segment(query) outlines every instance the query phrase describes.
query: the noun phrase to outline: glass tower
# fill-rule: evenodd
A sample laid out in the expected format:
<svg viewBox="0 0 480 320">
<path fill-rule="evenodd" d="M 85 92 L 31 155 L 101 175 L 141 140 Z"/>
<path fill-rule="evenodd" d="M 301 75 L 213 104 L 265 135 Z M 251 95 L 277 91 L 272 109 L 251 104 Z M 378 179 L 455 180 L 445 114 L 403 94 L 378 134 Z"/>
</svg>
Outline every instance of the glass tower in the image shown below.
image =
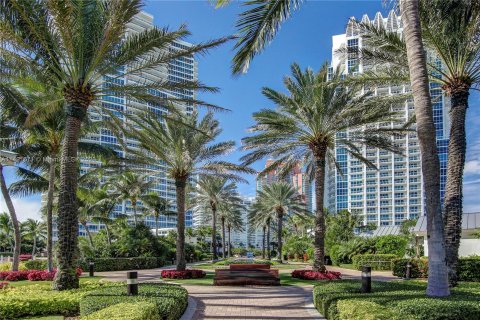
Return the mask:
<svg viewBox="0 0 480 320">
<path fill-rule="evenodd" d="M 325 192 L 325 200 L 326 206 L 330 211 L 335 212 L 345 209 L 362 216 L 365 223 L 372 223 L 378 225 L 398 225 L 407 219 L 412 219 L 424 214 L 424 202 L 421 171 L 420 152 L 416 131 L 393 137 L 395 144 L 404 149 L 404 156 L 371 147 L 363 147 L 363 156 L 374 163 L 378 169 L 367 168 L 364 164 L 347 154 L 346 150 L 340 144 L 336 145 L 335 153 L 341 172 L 333 167 L 329 167 L 327 175 L 327 186 Z M 358 56 L 358 50 L 362 45 L 362 37 L 352 20 L 347 24 L 346 33 L 333 36 L 332 59 L 332 69 L 343 65 L 346 74 L 353 74 L 362 73 L 373 66 L 364 65 Z M 449 119 L 446 111 L 448 102 L 438 85 L 430 84 L 438 149 L 441 167 L 441 196 L 443 200 L 446 177 L 446 172 Z M 376 14 L 372 21 L 366 14 L 362 17 L 362 22 L 385 27 L 388 31 L 402 33 L 402 25 L 400 17 L 392 10 L 385 19 L 380 12 Z M 393 95 L 412 91 L 408 85 L 386 85 L 377 87 L 374 92 L 378 95 Z M 402 113 L 406 122 L 414 113 L 413 99 L 409 99 L 404 103 L 391 106 L 393 110 Z M 337 50 L 348 47 L 346 59 Z M 378 123 L 380 127 L 392 127 L 394 123 Z M 340 132 L 336 138 L 349 134 L 349 132 Z M 430 55 L 428 59 L 436 59 Z"/>
</svg>

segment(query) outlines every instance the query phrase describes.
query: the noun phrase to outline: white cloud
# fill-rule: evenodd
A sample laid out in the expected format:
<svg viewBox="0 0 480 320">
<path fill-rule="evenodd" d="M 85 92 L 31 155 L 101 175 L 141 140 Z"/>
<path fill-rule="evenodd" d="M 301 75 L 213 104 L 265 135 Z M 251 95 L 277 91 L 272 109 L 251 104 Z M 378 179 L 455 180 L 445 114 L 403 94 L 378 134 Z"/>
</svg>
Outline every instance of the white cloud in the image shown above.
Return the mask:
<svg viewBox="0 0 480 320">
<path fill-rule="evenodd" d="M 465 168 L 464 170 L 465 174 L 478 175 L 480 174 L 480 161 L 478 160 L 470 160 L 472 161 L 467 161 L 465 164 Z"/>
<path fill-rule="evenodd" d="M 14 198 L 12 200 L 17 216 L 17 218 L 21 221 L 31 218 L 38 220 L 42 219 L 41 218 L 40 210 L 41 208 L 41 202 L 37 199 L 32 199 Z M 2 196 L 0 203 L 0 212 L 8 212 L 6 204 Z"/>
</svg>

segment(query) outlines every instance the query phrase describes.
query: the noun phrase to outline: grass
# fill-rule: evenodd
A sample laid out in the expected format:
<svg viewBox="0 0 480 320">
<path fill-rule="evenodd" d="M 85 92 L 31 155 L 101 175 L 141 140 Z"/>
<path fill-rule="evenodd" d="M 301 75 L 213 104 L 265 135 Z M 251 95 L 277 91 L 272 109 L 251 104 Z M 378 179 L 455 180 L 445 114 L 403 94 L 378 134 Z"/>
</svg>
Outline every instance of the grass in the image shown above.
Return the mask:
<svg viewBox="0 0 480 320">
<path fill-rule="evenodd" d="M 20 320 L 64 320 L 64 316 L 58 315 L 52 315 L 52 316 L 34 317 L 24 318 L 20 318 Z"/>
<path fill-rule="evenodd" d="M 214 272 L 209 271 L 205 272 L 207 273 L 205 277 L 204 278 L 190 279 L 162 279 L 167 283 L 176 283 L 180 284 L 199 285 L 213 285 L 213 282 Z"/>
<path fill-rule="evenodd" d="M 357 270 L 354 266 L 353 264 L 340 264 L 340 266 L 338 267 L 346 269 Z"/>
</svg>

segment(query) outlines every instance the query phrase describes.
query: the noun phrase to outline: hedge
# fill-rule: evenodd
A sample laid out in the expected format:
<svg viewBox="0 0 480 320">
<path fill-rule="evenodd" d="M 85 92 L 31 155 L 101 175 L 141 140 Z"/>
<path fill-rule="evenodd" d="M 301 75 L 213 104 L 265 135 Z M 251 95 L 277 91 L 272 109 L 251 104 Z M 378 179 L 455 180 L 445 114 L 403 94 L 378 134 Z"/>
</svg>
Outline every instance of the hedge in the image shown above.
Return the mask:
<svg viewBox="0 0 480 320">
<path fill-rule="evenodd" d="M 93 258 L 79 261 L 79 266 L 84 270 L 89 270 L 89 262 L 94 262 L 94 269 L 96 272 L 109 271 L 136 270 L 145 269 L 149 269 L 158 268 L 164 266 L 165 262 L 163 258 L 155 257 L 133 257 L 131 258 Z"/>
<path fill-rule="evenodd" d="M 405 277 L 406 273 L 406 266 L 409 261 L 412 265 L 410 277 L 413 278 L 424 278 L 428 277 L 428 259 L 393 259 L 392 262 L 392 267 L 393 275 L 400 277 Z M 465 258 L 460 258 L 457 272 L 458 274 L 459 281 L 480 282 L 480 257 L 467 257 Z"/>
<path fill-rule="evenodd" d="M 106 286 L 118 286 L 119 284 L 111 282 L 95 282 L 87 281 L 82 283 L 80 289 L 60 291 L 51 290 L 51 284 L 42 282 L 37 284 L 27 286 L 15 287 L 8 286 L 6 289 L 0 290 L 0 319 L 17 319 L 27 317 L 57 314 L 61 314 L 67 316 L 73 316 L 78 314 L 80 309 L 80 300 L 83 295 L 90 290 Z"/>
<path fill-rule="evenodd" d="M 186 290 L 180 286 L 167 284 L 139 284 L 139 294 L 136 296 L 128 296 L 126 286 L 105 288 L 87 293 L 80 301 L 80 315 L 83 317 L 94 313 L 98 311 L 120 303 L 131 303 L 146 302 L 154 304 L 158 313 L 157 319 L 170 320 L 176 320 L 180 318 L 184 312 L 187 306 L 188 295 Z"/>
<path fill-rule="evenodd" d="M 452 289 L 452 296 L 445 298 L 429 298 L 425 297 L 426 283 L 420 282 L 403 282 L 398 281 L 388 282 L 372 281 L 372 293 L 363 295 L 360 291 L 362 281 L 354 280 L 337 280 L 339 281 L 321 282 L 315 286 L 313 292 L 314 303 L 319 312 L 328 319 L 341 320 L 438 320 L 463 320 L 480 319 L 480 284 L 461 284 L 457 287 Z"/>
<path fill-rule="evenodd" d="M 82 320 L 103 320 L 107 319 L 112 320 L 122 320 L 126 319 L 133 320 L 156 320 L 160 319 L 160 314 L 159 316 L 158 310 L 155 304 L 150 302 L 136 302 L 134 303 L 122 303 L 116 304 L 100 310 L 82 318 Z"/>
<path fill-rule="evenodd" d="M 397 256 L 392 254 L 362 254 L 360 255 L 356 255 L 352 257 L 352 262 L 356 270 L 362 270 L 363 265 L 367 265 L 371 266 L 372 270 L 391 270 L 391 265 L 392 267 L 391 261 L 397 258 Z"/>
</svg>

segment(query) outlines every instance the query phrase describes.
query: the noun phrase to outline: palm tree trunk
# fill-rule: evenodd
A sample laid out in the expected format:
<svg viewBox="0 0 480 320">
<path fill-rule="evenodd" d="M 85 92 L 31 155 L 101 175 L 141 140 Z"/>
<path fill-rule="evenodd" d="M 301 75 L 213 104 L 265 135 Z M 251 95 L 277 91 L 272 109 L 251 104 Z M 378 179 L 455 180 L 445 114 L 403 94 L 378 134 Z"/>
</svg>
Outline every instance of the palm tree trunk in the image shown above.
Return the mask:
<svg viewBox="0 0 480 320">
<path fill-rule="evenodd" d="M 78 255 L 78 207 L 76 195 L 78 176 L 78 165 L 77 156 L 78 142 L 82 120 L 86 113 L 86 109 L 78 105 L 70 105 L 66 108 L 67 116 L 65 126 L 65 133 L 62 151 L 61 160 L 60 183 L 58 217 L 57 221 L 58 231 L 58 253 L 57 257 L 58 267 L 55 277 L 53 287 L 57 290 L 64 290 L 79 288 L 79 281 L 76 274 L 76 270 Z"/>
<path fill-rule="evenodd" d="M 440 168 L 436 144 L 435 128 L 433 120 L 433 116 L 425 54 L 422 41 L 420 20 L 418 10 L 418 0 L 400 0 L 400 9 L 404 26 L 404 34 L 407 50 L 407 55 L 410 73 L 410 80 L 413 93 L 418 137 L 420 146 L 424 187 L 425 204 L 427 219 L 427 229 L 429 264 L 429 273 L 427 291 L 427 296 L 449 296 L 449 291 L 444 242 L 443 223 L 440 201 Z"/>
<path fill-rule="evenodd" d="M 267 259 L 270 260 L 271 260 L 270 242 L 270 219 L 268 219 L 267 222 Z"/>
<path fill-rule="evenodd" d="M 134 223 L 135 228 L 137 226 L 137 222 L 136 207 L 136 202 L 132 202 L 133 211 Z"/>
<path fill-rule="evenodd" d="M 313 150 L 315 161 L 315 187 L 316 207 L 314 243 L 314 258 L 313 271 L 321 272 L 325 272 L 326 270 L 324 263 L 325 251 L 325 223 L 324 200 L 325 165 L 326 147 L 322 145 Z"/>
<path fill-rule="evenodd" d="M 50 161 L 49 172 L 49 182 L 47 196 L 47 268 L 49 272 L 53 271 L 53 200 L 54 194 L 55 172 L 55 158 L 51 157 Z"/>
<path fill-rule="evenodd" d="M 111 244 L 111 236 L 109 228 L 107 223 L 105 223 L 105 228 L 107 237 L 107 241 L 110 246 Z"/>
<path fill-rule="evenodd" d="M 4 197 L 6 205 L 8 209 L 13 228 L 14 234 L 14 245 L 13 254 L 12 271 L 18 271 L 19 265 L 19 258 L 21 247 L 21 239 L 19 223 L 17 217 L 11 198 L 8 191 L 3 173 L 3 166 L 4 165 L 0 164 L 0 185 L 3 197 Z"/>
<path fill-rule="evenodd" d="M 263 226 L 262 244 L 262 259 L 265 259 L 265 249 L 266 233 L 266 226 Z"/>
<path fill-rule="evenodd" d="M 159 216 L 157 213 L 155 216 L 155 224 L 156 232 L 155 230 L 156 234 L 156 237 L 158 237 L 158 232 L 159 226 L 158 222 L 159 220 Z"/>
<path fill-rule="evenodd" d="M 33 240 L 32 256 L 32 260 L 35 260 L 36 244 L 36 235 L 34 235 Z"/>
<path fill-rule="evenodd" d="M 176 251 L 177 265 L 176 270 L 180 271 L 184 271 L 186 269 L 185 250 L 185 198 L 186 178 L 175 179 L 176 192 L 177 208 L 177 231 L 178 235 L 177 242 Z"/>
<path fill-rule="evenodd" d="M 463 196 L 463 174 L 465 162 L 466 148 L 465 117 L 468 106 L 468 101 L 469 89 L 456 92 L 451 95 L 451 100 L 452 104 L 450 112 L 451 126 L 449 139 L 448 152 L 447 178 L 446 183 L 444 204 L 445 206 L 444 218 L 445 228 L 445 244 L 447 267 L 450 287 L 456 286 L 458 279 L 457 275 L 458 255 L 462 229 L 462 218 L 463 210 L 462 206 Z"/>
<path fill-rule="evenodd" d="M 226 241 L 225 243 L 225 219 L 223 216 L 221 219 L 222 237 L 222 256 L 224 260 L 226 258 L 225 245 Z"/>
<path fill-rule="evenodd" d="M 231 256 L 231 227 L 229 224 L 228 229 L 228 252 L 227 250 L 228 254 L 228 258 L 232 257 Z"/>
<path fill-rule="evenodd" d="M 217 252 L 216 239 L 216 210 L 215 206 L 212 206 L 212 250 L 213 258 L 212 256 L 213 261 L 218 260 Z"/>
<path fill-rule="evenodd" d="M 283 248 L 282 241 L 283 221 L 283 214 L 281 213 L 277 213 L 277 220 L 278 218 L 277 225 L 278 223 L 277 238 L 278 243 L 277 250 L 277 262 L 282 263 L 282 246 Z"/>
</svg>

